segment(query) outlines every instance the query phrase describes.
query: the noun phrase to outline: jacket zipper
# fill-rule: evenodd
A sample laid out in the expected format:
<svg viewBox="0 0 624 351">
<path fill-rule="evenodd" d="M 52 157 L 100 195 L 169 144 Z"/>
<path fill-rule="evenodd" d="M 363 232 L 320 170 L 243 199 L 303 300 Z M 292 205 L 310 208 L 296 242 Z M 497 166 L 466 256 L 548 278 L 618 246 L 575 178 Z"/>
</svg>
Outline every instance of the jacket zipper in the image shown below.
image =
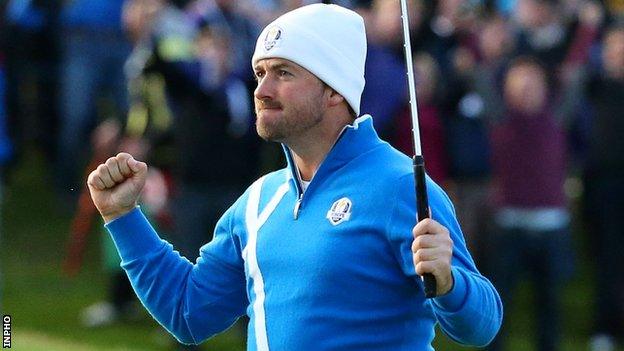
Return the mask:
<svg viewBox="0 0 624 351">
<path fill-rule="evenodd" d="M 293 216 L 295 221 L 296 220 L 297 220 L 301 203 L 302 201 L 303 193 L 301 193 L 298 198 L 295 204 L 294 209 Z"/>
<path fill-rule="evenodd" d="M 291 166 L 295 168 L 290 170 L 294 173 L 293 175 L 293 179 L 295 182 L 298 193 L 298 198 L 295 204 L 293 212 L 293 216 L 294 220 L 297 220 L 299 213 L 304 193 L 303 188 L 300 182 L 300 178 L 297 167 L 292 157 L 291 151 L 286 147 L 288 154 L 289 159 L 290 157 Z M 340 133 L 334 144 L 330 150 L 331 151 L 337 142 L 344 133 L 348 126 L 345 126 Z M 325 159 L 321 162 L 321 166 L 325 161 Z M 329 152 L 325 157 L 326 158 L 329 154 Z"/>
</svg>

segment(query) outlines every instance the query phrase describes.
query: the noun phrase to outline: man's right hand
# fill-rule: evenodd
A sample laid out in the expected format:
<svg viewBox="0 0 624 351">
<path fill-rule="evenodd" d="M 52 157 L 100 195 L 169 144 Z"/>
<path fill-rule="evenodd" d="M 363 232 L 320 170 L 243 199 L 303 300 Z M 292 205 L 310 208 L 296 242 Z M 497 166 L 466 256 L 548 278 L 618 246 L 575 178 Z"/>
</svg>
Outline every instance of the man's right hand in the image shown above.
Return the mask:
<svg viewBox="0 0 624 351">
<path fill-rule="evenodd" d="M 87 183 L 93 202 L 105 221 L 107 223 L 129 212 L 136 207 L 139 196 L 145 184 L 147 173 L 147 165 L 143 162 L 137 161 L 129 153 L 120 153 L 114 157 L 109 158 L 105 163 L 101 164 L 93 171 L 89 174 Z"/>
</svg>

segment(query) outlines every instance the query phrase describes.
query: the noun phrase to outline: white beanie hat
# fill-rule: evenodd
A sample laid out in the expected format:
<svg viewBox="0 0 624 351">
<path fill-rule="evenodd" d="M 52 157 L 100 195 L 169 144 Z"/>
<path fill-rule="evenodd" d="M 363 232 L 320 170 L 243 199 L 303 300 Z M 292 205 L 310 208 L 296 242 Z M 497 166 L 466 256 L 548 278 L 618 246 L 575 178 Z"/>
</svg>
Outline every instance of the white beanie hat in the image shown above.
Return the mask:
<svg viewBox="0 0 624 351">
<path fill-rule="evenodd" d="M 364 67 L 366 55 L 366 35 L 362 17 L 353 11 L 333 4 L 312 4 L 291 11 L 281 16 L 265 27 L 258 38 L 254 54 L 252 58 L 252 67 L 260 60 L 267 58 L 283 58 L 296 63 L 309 71 L 344 97 L 355 112 L 359 116 L 361 95 L 365 84 L 364 75 Z"/>
</svg>

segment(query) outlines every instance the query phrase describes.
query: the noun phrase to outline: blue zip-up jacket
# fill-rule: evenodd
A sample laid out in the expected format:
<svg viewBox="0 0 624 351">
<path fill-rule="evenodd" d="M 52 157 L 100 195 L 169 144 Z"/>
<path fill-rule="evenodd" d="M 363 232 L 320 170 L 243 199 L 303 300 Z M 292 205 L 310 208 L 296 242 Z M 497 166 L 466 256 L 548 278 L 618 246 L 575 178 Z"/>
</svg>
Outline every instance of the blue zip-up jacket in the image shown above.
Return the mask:
<svg viewBox="0 0 624 351">
<path fill-rule="evenodd" d="M 194 265 L 182 257 L 168 243 L 160 239 L 140 211 L 136 209 L 107 224 L 122 258 L 122 267 L 126 270 L 141 301 L 158 321 L 183 343 L 198 343 L 225 329 L 246 312 L 249 317 L 248 350 L 430 350 L 436 321 L 451 338 L 462 344 L 485 345 L 494 337 L 501 324 L 502 307 L 499 295 L 489 281 L 478 272 L 467 250 L 450 201 L 440 187 L 428 178 L 428 194 L 433 218 L 449 229 L 454 245 L 452 268 L 454 287 L 447 295 L 425 300 L 420 278 L 416 275 L 411 253 L 412 229 L 416 222 L 414 184 L 411 160 L 378 138 L 370 117 L 366 115 L 345 129 L 303 193 L 290 152 L 286 150 L 288 167 L 260 178 L 237 200 L 218 222 L 213 240 L 200 249 L 201 255 Z"/>
</svg>

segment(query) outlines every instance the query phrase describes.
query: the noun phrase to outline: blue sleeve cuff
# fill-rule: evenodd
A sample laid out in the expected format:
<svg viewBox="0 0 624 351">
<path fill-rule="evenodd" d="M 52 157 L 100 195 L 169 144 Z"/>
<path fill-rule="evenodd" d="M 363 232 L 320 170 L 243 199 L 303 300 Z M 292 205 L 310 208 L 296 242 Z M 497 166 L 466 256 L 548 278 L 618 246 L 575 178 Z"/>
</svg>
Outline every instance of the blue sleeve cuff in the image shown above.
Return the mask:
<svg viewBox="0 0 624 351">
<path fill-rule="evenodd" d="M 452 267 L 451 272 L 453 276 L 454 284 L 451 290 L 447 294 L 434 298 L 433 301 L 434 306 L 448 312 L 455 312 L 460 310 L 463 306 L 468 296 L 468 288 L 466 280 L 460 268 L 456 267 Z"/>
<path fill-rule="evenodd" d="M 124 215 L 104 225 L 111 235 L 116 246 L 123 261 L 126 261 L 141 257 L 151 252 L 157 251 L 165 244 L 158 235 L 138 206 L 136 208 Z"/>
</svg>

